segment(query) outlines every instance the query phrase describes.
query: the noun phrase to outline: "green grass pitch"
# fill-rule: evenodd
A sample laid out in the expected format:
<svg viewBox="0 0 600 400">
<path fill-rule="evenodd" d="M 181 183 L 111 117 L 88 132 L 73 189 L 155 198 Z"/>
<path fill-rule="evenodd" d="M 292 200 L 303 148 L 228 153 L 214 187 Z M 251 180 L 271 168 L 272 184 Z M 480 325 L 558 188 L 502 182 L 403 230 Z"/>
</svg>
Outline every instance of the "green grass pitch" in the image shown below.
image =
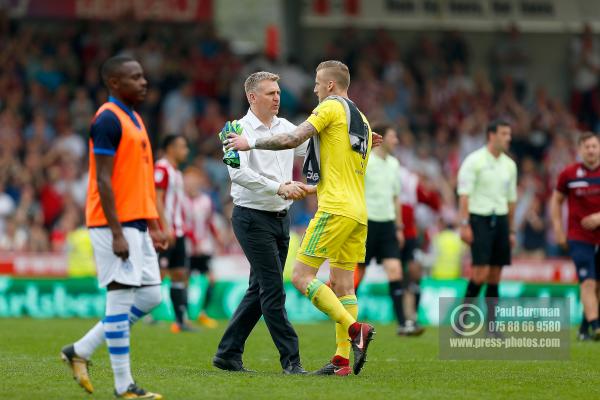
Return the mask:
<svg viewBox="0 0 600 400">
<path fill-rule="evenodd" d="M 259 371 L 254 374 L 227 373 L 211 367 L 211 359 L 224 328 L 224 321 L 217 330 L 202 330 L 198 333 L 173 335 L 169 332 L 167 324 L 135 326 L 132 333 L 133 374 L 140 386 L 163 394 L 166 399 L 295 399 L 446 399 L 589 399 L 600 398 L 600 343 L 572 341 L 570 361 L 442 361 L 438 359 L 438 337 L 436 329 L 430 328 L 421 338 L 401 338 L 396 336 L 393 325 L 376 326 L 377 334 L 370 347 L 368 361 L 361 375 L 344 377 L 282 376 L 277 353 L 263 322 L 259 323 L 247 343 L 244 360 L 246 367 Z M 95 321 L 89 320 L 64 320 L 0 319 L 0 399 L 112 399 L 112 377 L 106 349 L 102 348 L 94 356 L 91 377 L 96 390 L 93 395 L 88 395 L 73 381 L 67 368 L 60 362 L 59 351 L 62 346 L 80 337 Z M 304 367 L 311 370 L 321 367 L 331 355 L 334 347 L 334 331 L 332 322 L 310 325 L 294 325 L 300 337 L 301 353 Z"/>
</svg>

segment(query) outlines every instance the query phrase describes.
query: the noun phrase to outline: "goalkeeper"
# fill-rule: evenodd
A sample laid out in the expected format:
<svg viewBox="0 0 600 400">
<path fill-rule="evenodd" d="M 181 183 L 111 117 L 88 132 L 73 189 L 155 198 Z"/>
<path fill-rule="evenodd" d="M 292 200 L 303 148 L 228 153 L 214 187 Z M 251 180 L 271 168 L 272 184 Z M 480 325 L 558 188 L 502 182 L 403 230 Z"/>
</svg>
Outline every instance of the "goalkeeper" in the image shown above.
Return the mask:
<svg viewBox="0 0 600 400">
<path fill-rule="evenodd" d="M 227 164 L 232 183 L 231 190 L 234 206 L 232 217 L 233 230 L 251 266 L 249 286 L 240 304 L 234 313 L 217 349 L 213 362 L 214 366 L 224 370 L 246 372 L 242 359 L 245 342 L 262 315 L 279 352 L 281 366 L 285 374 L 306 374 L 300 363 L 298 337 L 287 317 L 285 309 L 285 295 L 283 283 L 283 270 L 289 247 L 289 221 L 288 210 L 293 200 L 303 198 L 310 187 L 292 181 L 292 175 L 294 156 L 305 156 L 307 142 L 294 149 L 278 152 L 256 150 L 239 153 L 235 150 L 225 151 L 223 161 Z M 252 141 L 295 129 L 295 125 L 285 119 L 277 117 L 280 101 L 279 76 L 268 72 L 256 72 L 245 80 L 245 90 L 250 107 L 246 115 L 238 121 L 228 122 L 219 136 L 223 142 L 230 133 L 241 135 Z"/>
</svg>

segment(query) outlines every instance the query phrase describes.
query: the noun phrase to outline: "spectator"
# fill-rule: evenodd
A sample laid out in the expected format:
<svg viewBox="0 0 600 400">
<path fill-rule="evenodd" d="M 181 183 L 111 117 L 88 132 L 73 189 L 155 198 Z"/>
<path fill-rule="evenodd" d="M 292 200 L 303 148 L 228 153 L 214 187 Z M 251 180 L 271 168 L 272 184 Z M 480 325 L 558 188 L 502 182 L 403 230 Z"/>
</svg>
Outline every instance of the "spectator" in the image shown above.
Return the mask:
<svg viewBox="0 0 600 400">
<path fill-rule="evenodd" d="M 370 119 L 370 113 L 375 111 L 377 105 L 382 92 L 382 85 L 376 75 L 373 65 L 368 60 L 361 60 L 358 64 L 355 78 L 353 75 L 353 82 L 350 88 L 349 96 L 354 100 L 358 108 Z"/>
<path fill-rule="evenodd" d="M 57 252 L 63 252 L 67 250 L 67 238 L 69 233 L 74 231 L 81 225 L 81 209 L 74 207 L 68 207 L 64 212 L 51 232 L 49 240 L 52 251 Z"/>
<path fill-rule="evenodd" d="M 78 87 L 75 91 L 74 97 L 69 106 L 70 119 L 75 132 L 82 136 L 86 137 L 90 126 L 90 122 L 94 114 L 94 105 L 89 97 L 88 92 L 85 87 Z"/>
<path fill-rule="evenodd" d="M 41 109 L 35 109 L 33 119 L 31 123 L 27 125 L 24 132 L 24 136 L 26 140 L 31 141 L 40 141 L 45 144 L 49 144 L 54 138 L 56 133 L 54 128 L 49 122 L 46 116 L 46 112 Z"/>
<path fill-rule="evenodd" d="M 474 91 L 474 84 L 472 79 L 466 74 L 465 67 L 461 62 L 456 61 L 450 65 L 452 65 L 452 73 L 448 79 L 448 83 L 449 89 L 451 93 L 456 94 L 461 92 L 469 94 Z"/>
<path fill-rule="evenodd" d="M 280 77 L 280 87 L 282 92 L 281 97 L 281 110 L 284 115 L 293 115 L 297 113 L 302 99 L 306 92 L 312 90 L 313 82 L 313 78 L 301 68 L 298 61 L 292 56 L 289 61 L 279 66 L 277 70 Z"/>
<path fill-rule="evenodd" d="M 14 212 L 16 208 L 15 200 L 9 195 L 5 191 L 4 183 L 0 182 L 0 228 L 3 228 L 3 224 L 2 222 L 9 218 Z"/>
<path fill-rule="evenodd" d="M 216 134 L 222 129 L 226 121 L 226 119 L 222 113 L 218 102 L 214 100 L 208 100 L 205 107 L 204 111 L 198 121 L 198 127 L 201 135 L 206 138 L 216 138 Z"/>
<path fill-rule="evenodd" d="M 48 232 L 41 218 L 33 218 L 30 223 L 28 239 L 26 245 L 25 250 L 32 252 L 48 252 L 50 249 L 50 245 L 48 236 Z"/>
<path fill-rule="evenodd" d="M 544 218 L 544 211 L 543 204 L 538 196 L 534 196 L 531 201 L 521 224 L 517 229 L 522 232 L 521 237 L 522 255 L 530 258 L 541 259 L 544 257 L 544 253 L 546 242 L 546 237 L 547 224 Z"/>
<path fill-rule="evenodd" d="M 7 218 L 3 231 L 0 234 L 0 250 L 5 251 L 21 251 L 25 249 L 28 239 L 26 230 L 22 226 L 18 226 L 16 219 L 12 217 Z"/>
<path fill-rule="evenodd" d="M 496 46 L 494 53 L 494 63 L 493 68 L 497 69 L 497 81 L 506 83 L 508 77 L 514 83 L 515 89 L 515 96 L 518 101 L 523 101 L 527 95 L 529 71 L 528 69 L 529 61 L 528 51 L 522 39 L 520 31 L 516 25 L 512 24 L 502 40 L 500 40 Z"/>
<path fill-rule="evenodd" d="M 467 65 L 469 61 L 469 51 L 467 43 L 460 31 L 455 29 L 442 34 L 442 38 L 439 45 L 443 58 L 447 66 L 451 66 L 456 64 Z"/>
<path fill-rule="evenodd" d="M 60 216 L 63 210 L 63 199 L 57 187 L 57 184 L 60 179 L 60 168 L 57 166 L 53 166 L 48 169 L 48 180 L 41 186 L 39 195 L 42 212 L 42 225 L 46 227 L 52 226 Z"/>
<path fill-rule="evenodd" d="M 42 62 L 41 67 L 35 74 L 35 80 L 49 91 L 53 91 L 57 89 L 64 80 L 65 77 L 63 75 L 56 67 L 55 57 L 49 56 L 45 56 Z"/>
<path fill-rule="evenodd" d="M 57 136 L 53 143 L 51 150 L 65 156 L 74 158 L 79 161 L 85 158 L 87 149 L 87 144 L 80 135 L 77 135 L 70 125 L 67 109 L 63 109 L 57 117 L 55 124 L 57 131 Z"/>
<path fill-rule="evenodd" d="M 597 129 L 598 119 L 597 101 L 598 93 L 598 76 L 600 72 L 600 50 L 598 42 L 594 38 L 590 25 L 586 24 L 580 36 L 572 41 L 570 51 L 570 67 L 573 79 L 572 84 L 572 89 L 571 106 L 573 111 L 578 118 L 581 124 L 583 129 Z"/>
<path fill-rule="evenodd" d="M 170 92 L 166 95 L 162 110 L 164 129 L 165 133 L 173 134 L 180 133 L 187 122 L 194 118 L 195 111 L 195 107 L 193 95 L 193 86 L 189 81 L 181 84 L 179 88 Z"/>
<path fill-rule="evenodd" d="M 409 57 L 410 67 L 417 84 L 422 91 L 425 87 L 426 81 L 438 75 L 441 71 L 443 64 L 438 48 L 428 36 L 423 35 L 419 38 L 415 47 L 411 51 Z"/>
</svg>

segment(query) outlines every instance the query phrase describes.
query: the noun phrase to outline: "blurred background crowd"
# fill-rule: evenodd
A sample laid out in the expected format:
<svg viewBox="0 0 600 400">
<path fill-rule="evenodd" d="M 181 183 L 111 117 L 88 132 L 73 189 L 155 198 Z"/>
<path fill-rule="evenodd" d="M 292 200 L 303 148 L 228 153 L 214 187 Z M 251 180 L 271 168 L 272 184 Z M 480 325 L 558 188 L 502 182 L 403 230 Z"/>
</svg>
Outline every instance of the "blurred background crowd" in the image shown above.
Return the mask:
<svg viewBox="0 0 600 400">
<path fill-rule="evenodd" d="M 519 163 L 519 198 L 516 215 L 519 229 L 519 254 L 536 258 L 560 254 L 551 237 L 547 202 L 559 171 L 575 159 L 575 142 L 579 131 L 599 129 L 600 101 L 598 82 L 600 70 L 600 44 L 589 28 L 573 36 L 564 60 L 570 83 L 569 96 L 551 97 L 546 86 L 529 84 L 529 50 L 516 26 L 499 33 L 486 67 L 472 71 L 469 65 L 474 53 L 460 31 L 421 33 L 410 46 L 400 46 L 386 30 L 373 30 L 359 38 L 350 28 L 321 43 L 318 56 L 283 61 L 261 53 L 251 54 L 235 52 L 231 43 L 218 37 L 210 23 L 191 25 L 116 21 L 112 22 L 16 20 L 0 15 L 0 251 L 65 251 L 66 234 L 82 225 L 87 183 L 88 130 L 96 109 L 108 98 L 98 73 L 102 61 L 118 53 L 133 55 L 143 64 L 150 85 L 147 100 L 140 110 L 156 150 L 161 138 L 168 133 L 183 133 L 189 140 L 191 152 L 187 164 L 199 167 L 205 173 L 204 188 L 212 197 L 227 239 L 233 240 L 227 224 L 231 206 L 228 171 L 222 161 L 222 149 L 216 134 L 227 120 L 241 118 L 247 109 L 242 82 L 251 71 L 268 70 L 281 75 L 281 116 L 298 123 L 310 113 L 318 101 L 312 92 L 315 66 L 323 59 L 340 59 L 349 65 L 352 76 L 350 96 L 371 121 L 389 121 L 397 127 L 401 139 L 396 154 L 402 165 L 418 175 L 421 184 L 440 192 L 443 204 L 440 216 L 417 212 L 417 221 L 423 231 L 440 217 L 446 225 L 454 222 L 456 175 L 461 159 L 485 143 L 485 126 L 491 118 L 506 118 L 513 126 L 511 154 Z M 303 230 L 316 206 L 314 198 L 293 205 L 293 224 Z"/>
</svg>

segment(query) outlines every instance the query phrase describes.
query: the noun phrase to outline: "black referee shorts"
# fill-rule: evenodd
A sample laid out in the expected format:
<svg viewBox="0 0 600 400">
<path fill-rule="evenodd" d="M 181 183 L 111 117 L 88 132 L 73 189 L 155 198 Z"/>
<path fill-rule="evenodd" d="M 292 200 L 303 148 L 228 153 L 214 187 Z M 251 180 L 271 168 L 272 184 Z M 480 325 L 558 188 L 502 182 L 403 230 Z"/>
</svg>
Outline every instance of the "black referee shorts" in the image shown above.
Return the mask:
<svg viewBox="0 0 600 400">
<path fill-rule="evenodd" d="M 163 252 L 159 252 L 159 262 L 160 268 L 167 268 L 169 269 L 186 267 L 186 254 L 185 237 L 177 237 L 174 246 L 170 248 Z"/>
<path fill-rule="evenodd" d="M 472 266 L 491 266 L 500 267 L 511 264 L 511 250 L 510 245 L 508 217 L 506 215 L 498 216 L 494 215 L 490 216 L 485 216 L 470 214 L 470 224 L 473 234 L 473 241 L 471 245 Z"/>
<path fill-rule="evenodd" d="M 366 245 L 366 251 L 365 264 L 368 265 L 372 258 L 376 258 L 377 263 L 381 264 L 383 259 L 391 258 L 400 259 L 400 250 L 396 235 L 396 226 L 394 221 L 377 222 L 368 220 L 368 229 Z"/>
<path fill-rule="evenodd" d="M 191 271 L 196 271 L 201 274 L 208 274 L 210 271 L 210 262 L 212 257 L 209 255 L 195 255 L 191 256 L 189 260 L 190 262 L 189 266 Z"/>
</svg>

